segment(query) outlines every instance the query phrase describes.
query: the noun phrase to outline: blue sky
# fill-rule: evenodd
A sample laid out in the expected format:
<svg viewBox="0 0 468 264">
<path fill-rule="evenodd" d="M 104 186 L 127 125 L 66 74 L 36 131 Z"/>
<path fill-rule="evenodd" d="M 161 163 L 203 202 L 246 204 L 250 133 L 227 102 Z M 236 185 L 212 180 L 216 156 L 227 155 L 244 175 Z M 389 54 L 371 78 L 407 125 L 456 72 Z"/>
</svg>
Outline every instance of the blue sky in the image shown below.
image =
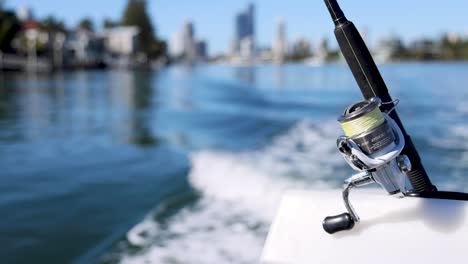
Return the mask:
<svg viewBox="0 0 468 264">
<path fill-rule="evenodd" d="M 366 28 L 371 43 L 382 37 L 396 34 L 407 40 L 422 37 L 434 37 L 445 31 L 451 31 L 468 34 L 468 21 L 467 16 L 468 0 L 341 0 L 340 4 L 349 18 L 361 29 Z M 157 30 L 158 35 L 163 38 L 168 39 L 181 28 L 185 20 L 190 19 L 195 23 L 197 37 L 208 41 L 211 54 L 226 51 L 234 33 L 234 15 L 244 8 L 250 0 L 148 0 L 150 13 Z M 257 26 L 257 37 L 260 45 L 270 45 L 274 36 L 276 22 L 280 16 L 286 23 L 287 35 L 290 41 L 302 35 L 316 44 L 321 37 L 328 37 L 333 44 L 332 33 L 333 26 L 322 0 L 251 0 L 256 4 L 257 10 L 256 22 Z M 26 5 L 32 8 L 36 17 L 44 17 L 48 14 L 52 14 L 63 20 L 70 26 L 75 25 L 83 17 L 88 16 L 94 19 L 99 26 L 105 16 L 114 19 L 120 18 L 127 0 L 81 0 L 77 1 L 63 0 L 5 0 L 7 6 L 13 8 Z"/>
</svg>

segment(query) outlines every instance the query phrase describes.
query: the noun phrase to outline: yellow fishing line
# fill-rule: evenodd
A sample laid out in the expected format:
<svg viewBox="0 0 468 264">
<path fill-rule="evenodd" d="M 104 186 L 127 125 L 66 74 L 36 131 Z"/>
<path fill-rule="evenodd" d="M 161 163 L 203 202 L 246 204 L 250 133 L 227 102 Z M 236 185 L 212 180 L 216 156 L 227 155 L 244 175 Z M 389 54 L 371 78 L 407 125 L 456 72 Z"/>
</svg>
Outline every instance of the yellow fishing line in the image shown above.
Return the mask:
<svg viewBox="0 0 468 264">
<path fill-rule="evenodd" d="M 342 128 L 346 136 L 351 137 L 372 129 L 380 125 L 384 122 L 384 118 L 380 110 L 377 106 L 375 109 L 363 116 L 356 119 L 341 123 Z"/>
</svg>

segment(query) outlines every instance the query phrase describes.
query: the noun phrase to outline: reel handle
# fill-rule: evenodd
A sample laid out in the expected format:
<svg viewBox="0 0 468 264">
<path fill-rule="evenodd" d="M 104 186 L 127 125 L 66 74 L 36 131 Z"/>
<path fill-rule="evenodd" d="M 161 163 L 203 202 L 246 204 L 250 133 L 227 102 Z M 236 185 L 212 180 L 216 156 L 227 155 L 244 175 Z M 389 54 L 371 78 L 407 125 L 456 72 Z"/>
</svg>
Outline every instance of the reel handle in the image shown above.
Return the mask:
<svg viewBox="0 0 468 264">
<path fill-rule="evenodd" d="M 337 232 L 346 230 L 350 230 L 354 227 L 355 223 L 355 222 L 349 213 L 344 213 L 334 216 L 329 216 L 324 219 L 322 223 L 322 225 L 325 231 L 330 234 L 333 234 Z"/>
</svg>

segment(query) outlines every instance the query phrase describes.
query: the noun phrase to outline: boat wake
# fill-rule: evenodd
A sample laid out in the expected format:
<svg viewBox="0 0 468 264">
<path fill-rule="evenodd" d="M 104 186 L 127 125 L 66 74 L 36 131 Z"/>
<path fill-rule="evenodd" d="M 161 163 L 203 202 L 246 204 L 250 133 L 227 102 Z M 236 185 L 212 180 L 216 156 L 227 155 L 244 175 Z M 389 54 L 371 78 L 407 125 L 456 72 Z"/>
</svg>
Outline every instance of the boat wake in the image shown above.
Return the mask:
<svg viewBox="0 0 468 264">
<path fill-rule="evenodd" d="M 124 263 L 255 263 L 258 259 L 271 221 L 283 192 L 288 189 L 314 188 L 319 189 L 337 187 L 341 185 L 342 179 L 336 177 L 338 172 L 345 169 L 342 161 L 334 146 L 335 137 L 339 128 L 333 122 L 316 125 L 311 120 L 305 120 L 298 123 L 285 134 L 273 139 L 272 144 L 264 149 L 250 152 L 237 153 L 214 151 L 201 151 L 191 155 L 192 168 L 188 179 L 198 194 L 198 199 L 184 206 L 175 213 L 161 220 L 158 214 L 164 211 L 164 206 L 149 214 L 146 218 L 127 233 L 127 248 L 119 253 L 119 262 Z"/>
</svg>

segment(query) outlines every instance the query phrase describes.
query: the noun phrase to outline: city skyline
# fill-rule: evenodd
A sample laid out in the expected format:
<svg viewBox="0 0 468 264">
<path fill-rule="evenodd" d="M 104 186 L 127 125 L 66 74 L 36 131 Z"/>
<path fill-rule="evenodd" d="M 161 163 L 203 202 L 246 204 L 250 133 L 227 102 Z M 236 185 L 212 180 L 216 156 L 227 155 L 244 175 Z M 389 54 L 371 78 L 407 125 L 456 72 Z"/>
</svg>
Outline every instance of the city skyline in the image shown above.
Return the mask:
<svg viewBox="0 0 468 264">
<path fill-rule="evenodd" d="M 292 5 L 284 1 L 269 1 L 265 0 L 249 1 L 225 1 L 221 4 L 217 2 L 202 0 L 196 2 L 185 0 L 176 0 L 169 2 L 160 2 L 148 0 L 150 14 L 156 27 L 158 36 L 166 40 L 170 40 L 174 33 L 179 30 L 188 18 L 197 26 L 197 36 L 202 39 L 206 39 L 210 46 L 210 55 L 228 52 L 234 35 L 233 22 L 237 13 L 250 3 L 254 4 L 256 8 L 256 43 L 259 47 L 270 46 L 275 34 L 277 17 L 283 17 L 288 26 L 288 36 L 292 39 L 303 37 L 315 43 L 323 37 L 333 38 L 331 23 L 322 0 L 312 1 L 299 0 Z M 444 32 L 456 32 L 465 35 L 468 31 L 468 24 L 464 23 L 464 11 L 468 4 L 460 0 L 454 0 L 455 5 L 448 5 L 440 1 L 431 0 L 425 2 L 425 9 L 417 8 L 418 4 L 401 0 L 382 2 L 377 3 L 369 0 L 352 1 L 343 1 L 342 5 L 348 15 L 360 29 L 366 28 L 369 32 L 369 39 L 372 45 L 379 39 L 393 35 L 401 36 L 403 40 L 407 41 L 423 37 L 435 37 Z M 59 2 L 51 0 L 34 1 L 30 0 L 6 0 L 6 6 L 15 9 L 25 5 L 29 6 L 37 17 L 44 17 L 50 14 L 64 20 L 68 26 L 75 26 L 82 17 L 91 17 L 99 28 L 104 18 L 119 19 L 127 0 L 102 0 L 97 3 L 86 0 L 79 2 Z M 408 10 L 416 10 L 412 15 L 396 17 Z"/>
</svg>

